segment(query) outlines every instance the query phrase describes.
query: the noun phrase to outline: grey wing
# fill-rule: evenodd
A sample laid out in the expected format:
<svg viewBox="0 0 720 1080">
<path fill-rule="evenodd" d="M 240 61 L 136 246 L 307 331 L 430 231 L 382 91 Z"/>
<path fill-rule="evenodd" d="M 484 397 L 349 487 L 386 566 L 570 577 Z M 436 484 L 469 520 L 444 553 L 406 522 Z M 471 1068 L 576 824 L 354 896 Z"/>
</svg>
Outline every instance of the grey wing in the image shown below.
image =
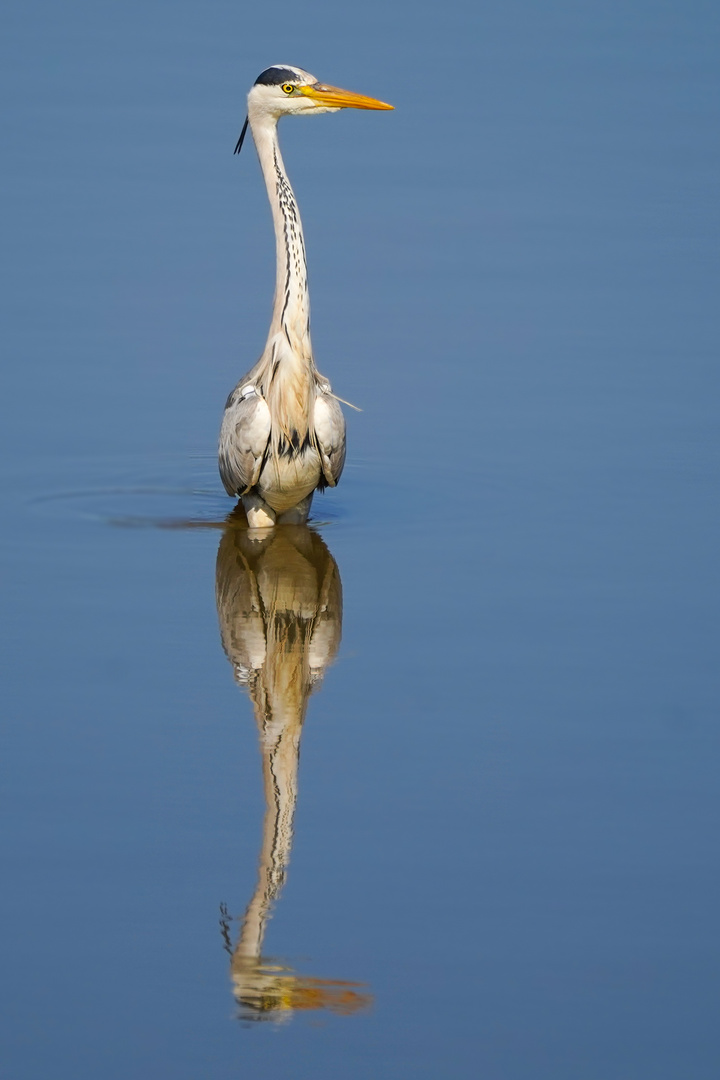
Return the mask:
<svg viewBox="0 0 720 1080">
<path fill-rule="evenodd" d="M 271 420 L 268 406 L 264 398 L 251 387 L 244 386 L 231 395 L 223 418 L 219 443 L 219 469 L 223 484 L 229 495 L 240 495 L 252 488 L 258 481 L 271 431 Z"/>
<path fill-rule="evenodd" d="M 321 458 L 322 470 L 325 480 L 329 486 L 334 487 L 339 480 L 344 466 L 346 450 L 345 420 L 337 399 L 331 393 L 320 390 L 316 398 L 314 408 L 314 424 L 317 443 Z"/>
</svg>

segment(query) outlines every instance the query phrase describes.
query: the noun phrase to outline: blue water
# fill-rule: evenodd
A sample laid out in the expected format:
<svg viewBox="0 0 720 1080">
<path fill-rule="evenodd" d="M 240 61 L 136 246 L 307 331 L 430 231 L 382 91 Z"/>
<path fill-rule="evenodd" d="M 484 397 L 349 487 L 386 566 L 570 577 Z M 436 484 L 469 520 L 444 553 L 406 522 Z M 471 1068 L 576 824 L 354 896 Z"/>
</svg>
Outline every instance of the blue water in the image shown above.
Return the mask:
<svg viewBox="0 0 720 1080">
<path fill-rule="evenodd" d="M 8 7 L 0 40 L 4 161 L 2 252 L 3 337 L 0 568 L 4 585 L 2 754 L 0 1075 L 16 1080 L 273 1077 L 713 1080 L 718 1076 L 720 723 L 718 507 L 718 11 L 705 2 L 469 5 L 255 6 L 224 2 L 37 3 Z M 284 121 L 280 136 L 306 229 L 317 365 L 362 413 L 349 413 L 349 460 L 340 488 L 316 499 L 312 537 L 248 556 L 215 471 L 215 440 L 225 396 L 264 344 L 274 283 L 272 227 L 253 147 L 233 159 L 247 88 L 261 69 L 279 60 L 395 104 L 397 110 Z M 286 854 L 263 862 L 272 814 L 262 770 L 270 749 L 241 660 L 259 646 L 246 597 L 282 595 L 282 621 L 293 641 L 282 662 L 305 664 L 295 716 L 297 791 Z M 266 866 L 275 872 L 259 956 L 238 973 L 237 946 Z"/>
</svg>

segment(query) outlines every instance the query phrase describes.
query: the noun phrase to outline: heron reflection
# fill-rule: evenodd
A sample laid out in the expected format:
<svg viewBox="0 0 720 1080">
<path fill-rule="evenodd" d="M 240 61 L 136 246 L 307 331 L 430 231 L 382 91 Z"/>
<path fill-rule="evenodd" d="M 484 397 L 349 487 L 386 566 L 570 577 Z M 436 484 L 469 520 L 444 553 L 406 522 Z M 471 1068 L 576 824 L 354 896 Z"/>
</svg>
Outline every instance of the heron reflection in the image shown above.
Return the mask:
<svg viewBox="0 0 720 1080">
<path fill-rule="evenodd" d="M 320 536 L 302 524 L 259 533 L 230 525 L 224 531 L 218 551 L 216 574 L 216 597 L 222 643 L 239 685 L 246 689 L 252 701 L 259 734 L 266 805 L 256 887 L 243 916 L 239 936 L 233 945 L 227 935 L 234 993 L 243 1019 L 287 1019 L 297 1010 L 327 1008 L 349 1014 L 369 1004 L 371 998 L 357 983 L 308 977 L 263 957 L 263 941 L 272 908 L 283 888 L 292 845 L 301 731 L 310 694 L 320 685 L 326 669 L 336 655 L 341 639 L 342 595 L 338 566 Z"/>
</svg>

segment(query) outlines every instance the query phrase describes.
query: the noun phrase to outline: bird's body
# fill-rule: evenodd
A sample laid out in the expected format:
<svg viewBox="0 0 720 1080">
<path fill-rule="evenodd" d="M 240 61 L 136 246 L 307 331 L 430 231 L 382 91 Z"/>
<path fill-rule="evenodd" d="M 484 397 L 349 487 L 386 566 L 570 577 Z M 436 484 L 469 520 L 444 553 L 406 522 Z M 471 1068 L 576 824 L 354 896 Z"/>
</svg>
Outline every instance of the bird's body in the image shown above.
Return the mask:
<svg viewBox="0 0 720 1080">
<path fill-rule="evenodd" d="M 345 460 L 345 422 L 329 382 L 316 369 L 311 346 L 306 254 L 298 207 L 284 167 L 277 136 L 277 121 L 282 114 L 336 111 L 340 108 L 392 108 L 382 102 L 323 85 L 302 69 L 283 66 L 271 67 L 262 73 L 248 95 L 248 117 L 271 204 L 276 240 L 277 270 L 274 306 L 268 339 L 260 359 L 229 395 L 220 432 L 219 468 L 226 491 L 242 498 L 251 528 L 267 528 L 280 523 L 303 523 L 307 518 L 314 490 L 337 485 Z M 241 147 L 245 128 L 236 149 Z"/>
</svg>

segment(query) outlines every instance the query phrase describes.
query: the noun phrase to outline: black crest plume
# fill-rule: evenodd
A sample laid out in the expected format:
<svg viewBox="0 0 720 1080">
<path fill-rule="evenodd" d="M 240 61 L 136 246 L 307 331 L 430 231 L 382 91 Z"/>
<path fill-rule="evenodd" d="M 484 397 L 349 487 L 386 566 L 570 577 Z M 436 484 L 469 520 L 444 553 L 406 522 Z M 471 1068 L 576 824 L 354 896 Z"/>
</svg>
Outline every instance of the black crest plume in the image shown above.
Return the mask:
<svg viewBox="0 0 720 1080">
<path fill-rule="evenodd" d="M 239 154 L 241 150 L 248 126 L 249 120 L 247 116 L 240 135 L 234 150 L 234 154 Z"/>
</svg>

